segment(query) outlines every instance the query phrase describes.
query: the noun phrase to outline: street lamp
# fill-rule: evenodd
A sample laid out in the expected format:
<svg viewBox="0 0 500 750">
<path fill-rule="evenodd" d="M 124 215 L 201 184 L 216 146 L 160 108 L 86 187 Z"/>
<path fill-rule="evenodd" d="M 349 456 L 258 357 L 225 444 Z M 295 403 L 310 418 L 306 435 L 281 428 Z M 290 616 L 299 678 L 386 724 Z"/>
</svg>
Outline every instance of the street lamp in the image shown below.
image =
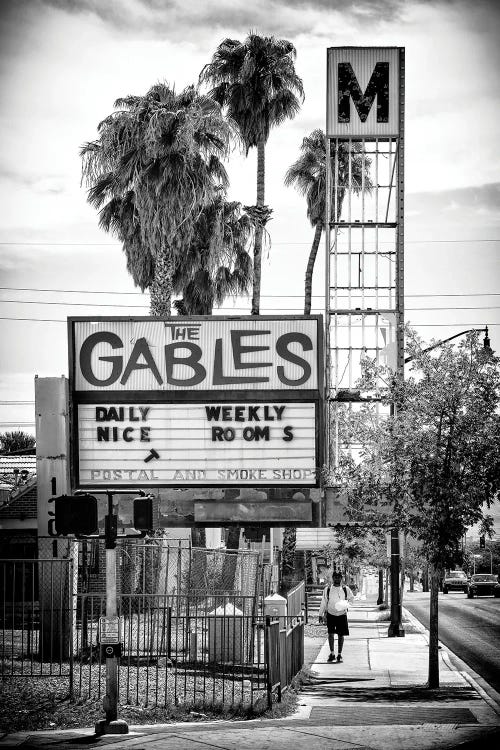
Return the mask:
<svg viewBox="0 0 500 750">
<path fill-rule="evenodd" d="M 426 353 L 454 339 L 472 332 L 485 333 L 483 341 L 483 346 L 487 353 L 492 354 L 491 343 L 488 334 L 488 327 L 478 329 L 474 328 L 457 333 L 426 348 L 421 351 L 420 354 Z M 416 355 L 412 355 L 404 359 L 405 364 L 414 360 Z"/>
</svg>

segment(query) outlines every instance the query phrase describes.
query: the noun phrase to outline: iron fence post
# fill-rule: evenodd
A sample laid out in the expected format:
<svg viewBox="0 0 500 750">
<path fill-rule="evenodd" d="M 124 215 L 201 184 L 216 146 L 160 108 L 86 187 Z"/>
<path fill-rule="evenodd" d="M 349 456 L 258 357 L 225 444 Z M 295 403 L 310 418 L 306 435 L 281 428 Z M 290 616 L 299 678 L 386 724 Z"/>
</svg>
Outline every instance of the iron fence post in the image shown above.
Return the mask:
<svg viewBox="0 0 500 750">
<path fill-rule="evenodd" d="M 266 616 L 265 620 L 264 637 L 264 644 L 266 676 L 267 705 L 269 709 L 272 707 L 272 686 L 271 681 L 270 658 L 270 631 L 270 617 Z"/>
</svg>

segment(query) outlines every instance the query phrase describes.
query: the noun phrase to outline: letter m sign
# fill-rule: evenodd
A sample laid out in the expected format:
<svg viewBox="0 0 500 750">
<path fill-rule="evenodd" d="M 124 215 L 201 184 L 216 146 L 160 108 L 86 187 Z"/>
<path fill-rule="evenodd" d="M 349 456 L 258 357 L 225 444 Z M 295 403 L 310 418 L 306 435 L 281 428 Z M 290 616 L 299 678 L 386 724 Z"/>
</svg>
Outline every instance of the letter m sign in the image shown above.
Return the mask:
<svg viewBox="0 0 500 750">
<path fill-rule="evenodd" d="M 394 136 L 399 135 L 401 97 L 404 71 L 403 66 L 404 50 L 397 48 L 349 48 L 328 48 L 327 69 L 327 136 L 332 137 L 343 137 L 359 136 L 363 137 Z"/>
</svg>

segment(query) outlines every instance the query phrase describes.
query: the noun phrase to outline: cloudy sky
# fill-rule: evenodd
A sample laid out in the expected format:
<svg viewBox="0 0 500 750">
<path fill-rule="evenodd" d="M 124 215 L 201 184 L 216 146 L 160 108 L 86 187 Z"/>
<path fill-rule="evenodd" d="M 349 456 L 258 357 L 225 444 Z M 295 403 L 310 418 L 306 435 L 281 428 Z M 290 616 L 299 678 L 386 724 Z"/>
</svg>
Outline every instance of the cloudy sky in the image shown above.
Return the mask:
<svg viewBox="0 0 500 750">
<path fill-rule="evenodd" d="M 297 48 L 297 71 L 304 81 L 306 99 L 299 115 L 270 136 L 267 154 L 267 202 L 275 210 L 269 228 L 272 244 L 264 263 L 262 311 L 301 312 L 304 269 L 312 236 L 302 197 L 283 185 L 284 172 L 297 156 L 302 137 L 325 123 L 326 49 L 330 46 L 404 46 L 406 50 L 406 316 L 426 339 L 441 339 L 468 327 L 490 325 L 493 349 L 500 350 L 500 159 L 497 118 L 500 113 L 500 12 L 493 1 L 307 0 L 205 0 L 2 0 L 0 51 L 0 201 L 0 431 L 19 427 L 33 431 L 33 377 L 67 374 L 66 315 L 148 314 L 148 298 L 137 292 L 127 274 L 120 245 L 98 229 L 95 211 L 86 204 L 86 193 L 80 184 L 79 145 L 95 137 L 97 123 L 111 112 L 116 97 L 143 93 L 159 79 L 181 88 L 195 81 L 219 42 L 226 36 L 243 39 L 250 29 L 290 39 Z M 255 152 L 246 159 L 236 153 L 230 159 L 231 197 L 246 204 L 255 202 Z M 319 261 L 313 290 L 317 312 L 322 307 L 323 269 Z M 234 312 L 249 313 L 249 303 L 237 300 Z"/>
</svg>

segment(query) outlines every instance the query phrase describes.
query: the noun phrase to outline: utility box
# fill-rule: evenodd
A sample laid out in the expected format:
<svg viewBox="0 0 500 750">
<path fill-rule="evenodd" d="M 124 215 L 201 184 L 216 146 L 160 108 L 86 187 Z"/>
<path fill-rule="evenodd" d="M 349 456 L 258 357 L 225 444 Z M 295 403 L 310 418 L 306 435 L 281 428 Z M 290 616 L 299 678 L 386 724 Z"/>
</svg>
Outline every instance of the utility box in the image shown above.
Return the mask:
<svg viewBox="0 0 500 750">
<path fill-rule="evenodd" d="M 210 662 L 225 662 L 244 663 L 244 621 L 243 612 L 229 602 L 208 613 L 207 617 L 208 623 L 208 656 Z"/>
<path fill-rule="evenodd" d="M 282 625 L 286 622 L 280 618 L 287 618 L 287 600 L 283 597 L 276 593 L 267 596 L 264 600 L 264 616 L 268 616 L 274 619 L 279 618 Z"/>
</svg>

